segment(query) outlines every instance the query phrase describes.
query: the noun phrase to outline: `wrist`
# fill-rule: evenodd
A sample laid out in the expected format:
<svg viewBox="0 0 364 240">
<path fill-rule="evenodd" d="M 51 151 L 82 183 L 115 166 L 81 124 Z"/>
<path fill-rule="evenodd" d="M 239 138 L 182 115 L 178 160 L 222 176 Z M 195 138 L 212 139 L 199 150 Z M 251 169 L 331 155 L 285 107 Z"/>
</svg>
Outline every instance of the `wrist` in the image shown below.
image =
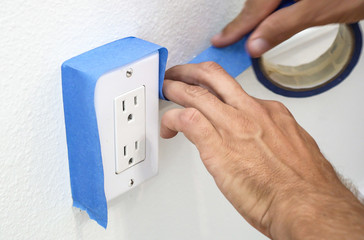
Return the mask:
<svg viewBox="0 0 364 240">
<path fill-rule="evenodd" d="M 294 194 L 283 194 L 276 200 L 280 202 L 272 206 L 271 213 L 274 218 L 271 223 L 270 228 L 270 234 L 273 239 L 345 239 L 350 232 L 350 239 L 364 239 L 364 207 L 352 193 L 342 185 L 338 187 L 337 191 L 333 193 L 324 191 L 302 189 L 295 188 Z"/>
</svg>

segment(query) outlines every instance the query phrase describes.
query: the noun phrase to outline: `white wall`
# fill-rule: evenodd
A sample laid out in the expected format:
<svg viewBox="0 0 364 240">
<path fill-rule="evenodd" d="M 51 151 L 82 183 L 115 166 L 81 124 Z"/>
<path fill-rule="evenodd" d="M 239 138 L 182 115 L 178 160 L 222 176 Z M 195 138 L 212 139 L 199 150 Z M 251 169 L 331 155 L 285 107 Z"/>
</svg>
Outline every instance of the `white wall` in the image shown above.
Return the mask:
<svg viewBox="0 0 364 240">
<path fill-rule="evenodd" d="M 87 0 L 72 1 L 68 0 L 36 1 L 4 0 L 0 8 L 0 188 L 0 239 L 159 239 L 265 239 L 262 235 L 249 226 L 223 197 L 204 168 L 194 147 L 181 134 L 171 141 L 160 140 L 160 172 L 158 176 L 114 201 L 109 208 L 109 225 L 107 231 L 100 227 L 84 213 L 72 207 L 69 178 L 61 90 L 60 66 L 63 61 L 83 52 L 116 39 L 132 35 L 160 44 L 170 50 L 169 66 L 185 62 L 209 45 L 209 38 L 234 17 L 241 8 L 243 0 L 220 1 L 214 0 L 175 1 L 159 0 L 150 1 L 140 0 Z M 299 121 L 318 141 L 323 151 L 341 172 L 353 179 L 355 183 L 364 183 L 363 168 L 364 144 L 364 110 L 362 110 L 364 84 L 358 67 L 348 80 L 327 94 L 305 100 L 283 98 L 270 93 L 259 84 L 250 69 L 240 76 L 239 80 L 248 92 L 258 97 L 280 99 L 288 105 Z M 160 103 L 161 114 L 173 105 L 169 103 Z"/>
</svg>

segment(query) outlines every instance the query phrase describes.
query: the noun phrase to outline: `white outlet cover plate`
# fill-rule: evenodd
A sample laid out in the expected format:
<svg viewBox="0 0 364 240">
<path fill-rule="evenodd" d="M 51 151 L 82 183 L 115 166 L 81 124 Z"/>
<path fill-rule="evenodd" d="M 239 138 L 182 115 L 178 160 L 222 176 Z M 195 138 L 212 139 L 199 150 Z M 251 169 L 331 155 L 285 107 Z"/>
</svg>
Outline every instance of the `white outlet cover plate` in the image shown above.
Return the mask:
<svg viewBox="0 0 364 240">
<path fill-rule="evenodd" d="M 159 128 L 158 116 L 159 106 L 158 108 L 159 100 L 158 96 L 159 90 L 159 54 L 158 51 L 137 61 L 114 70 L 103 75 L 98 79 L 95 90 L 95 96 L 94 100 L 100 141 L 104 175 L 104 188 L 107 201 L 113 200 L 123 193 L 137 186 L 157 174 L 158 170 L 158 150 Z M 120 173 L 116 174 L 115 130 L 114 113 L 114 101 L 117 97 L 141 87 L 145 85 L 146 123 L 145 127 L 146 131 L 146 156 L 144 160 Z M 132 74 L 129 78 L 126 72 L 132 69 Z"/>
</svg>

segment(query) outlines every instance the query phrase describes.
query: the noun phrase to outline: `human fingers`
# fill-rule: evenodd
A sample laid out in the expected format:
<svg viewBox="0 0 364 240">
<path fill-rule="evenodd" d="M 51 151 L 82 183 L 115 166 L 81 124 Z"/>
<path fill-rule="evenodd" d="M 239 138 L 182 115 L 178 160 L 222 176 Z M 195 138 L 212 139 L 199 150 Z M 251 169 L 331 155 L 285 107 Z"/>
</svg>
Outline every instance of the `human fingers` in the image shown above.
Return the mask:
<svg viewBox="0 0 364 240">
<path fill-rule="evenodd" d="M 222 32 L 214 36 L 211 40 L 212 44 L 217 47 L 224 47 L 232 44 L 238 41 L 245 35 L 251 31 L 264 19 L 276 9 L 281 1 L 279 0 L 272 0 L 268 1 L 264 0 L 247 0 L 243 9 L 239 15 L 222 30 Z"/>
<path fill-rule="evenodd" d="M 260 57 L 264 53 L 280 43 L 286 40 L 295 34 L 315 24 L 308 17 L 310 9 L 307 5 L 307 1 L 301 1 L 293 5 L 279 10 L 273 13 L 266 18 L 254 31 L 249 38 L 247 44 L 247 49 L 251 57 Z"/>
<path fill-rule="evenodd" d="M 214 126 L 226 126 L 226 116 L 229 115 L 229 112 L 232 107 L 225 104 L 214 95 L 206 89 L 199 86 L 191 85 L 178 81 L 174 81 L 166 79 L 163 85 L 163 92 L 166 97 L 170 100 L 178 104 L 187 108 L 195 108 L 199 110 Z"/>
<path fill-rule="evenodd" d="M 178 132 L 182 132 L 190 141 L 196 145 L 200 152 L 210 152 L 214 145 L 219 143 L 222 140 L 214 127 L 206 118 L 201 112 L 196 109 L 192 108 L 186 108 L 184 109 L 174 109 L 170 110 L 164 114 L 161 121 L 161 125 L 160 134 L 162 138 L 171 138 L 175 136 Z"/>
<path fill-rule="evenodd" d="M 219 98 L 224 102 L 236 108 L 241 104 L 243 98 L 248 96 L 242 88 L 221 66 L 214 62 L 206 62 L 198 64 L 189 64 L 176 66 L 170 69 L 166 73 L 166 78 L 168 79 L 180 81 L 190 84 L 194 85 L 198 85 L 206 88 L 211 91 Z"/>
<path fill-rule="evenodd" d="M 279 10 L 266 17 L 253 32 L 249 38 L 247 44 L 248 51 L 252 57 L 259 57 L 264 53 L 279 44 L 301 31 L 312 26 L 319 26 L 334 23 L 351 23 L 356 22 L 364 18 L 364 1 L 350 0 L 345 1 L 339 0 L 323 0 L 319 1 L 313 0 L 302 0 L 288 7 Z"/>
</svg>

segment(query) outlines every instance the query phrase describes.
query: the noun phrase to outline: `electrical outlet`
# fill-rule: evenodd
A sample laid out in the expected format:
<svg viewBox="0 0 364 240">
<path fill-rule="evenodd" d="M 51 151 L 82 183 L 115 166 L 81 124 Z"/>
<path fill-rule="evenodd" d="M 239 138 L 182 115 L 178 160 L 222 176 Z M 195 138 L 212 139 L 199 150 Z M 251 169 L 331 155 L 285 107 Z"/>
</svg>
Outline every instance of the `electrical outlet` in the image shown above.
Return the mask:
<svg viewBox="0 0 364 240">
<path fill-rule="evenodd" d="M 95 90 L 95 107 L 100 141 L 102 160 L 104 172 L 104 188 L 107 201 L 114 199 L 121 194 L 138 185 L 157 174 L 158 168 L 158 143 L 159 135 L 158 108 L 159 100 L 158 96 L 159 68 L 159 51 L 130 64 L 114 70 L 103 75 L 98 79 Z"/>
<path fill-rule="evenodd" d="M 146 135 L 145 123 L 146 119 L 145 114 L 145 85 L 122 95 L 116 98 L 114 103 L 115 123 L 115 136 L 116 166 L 115 172 L 118 174 L 127 169 L 139 163 L 145 159 L 145 147 L 146 143 L 145 139 Z"/>
</svg>

